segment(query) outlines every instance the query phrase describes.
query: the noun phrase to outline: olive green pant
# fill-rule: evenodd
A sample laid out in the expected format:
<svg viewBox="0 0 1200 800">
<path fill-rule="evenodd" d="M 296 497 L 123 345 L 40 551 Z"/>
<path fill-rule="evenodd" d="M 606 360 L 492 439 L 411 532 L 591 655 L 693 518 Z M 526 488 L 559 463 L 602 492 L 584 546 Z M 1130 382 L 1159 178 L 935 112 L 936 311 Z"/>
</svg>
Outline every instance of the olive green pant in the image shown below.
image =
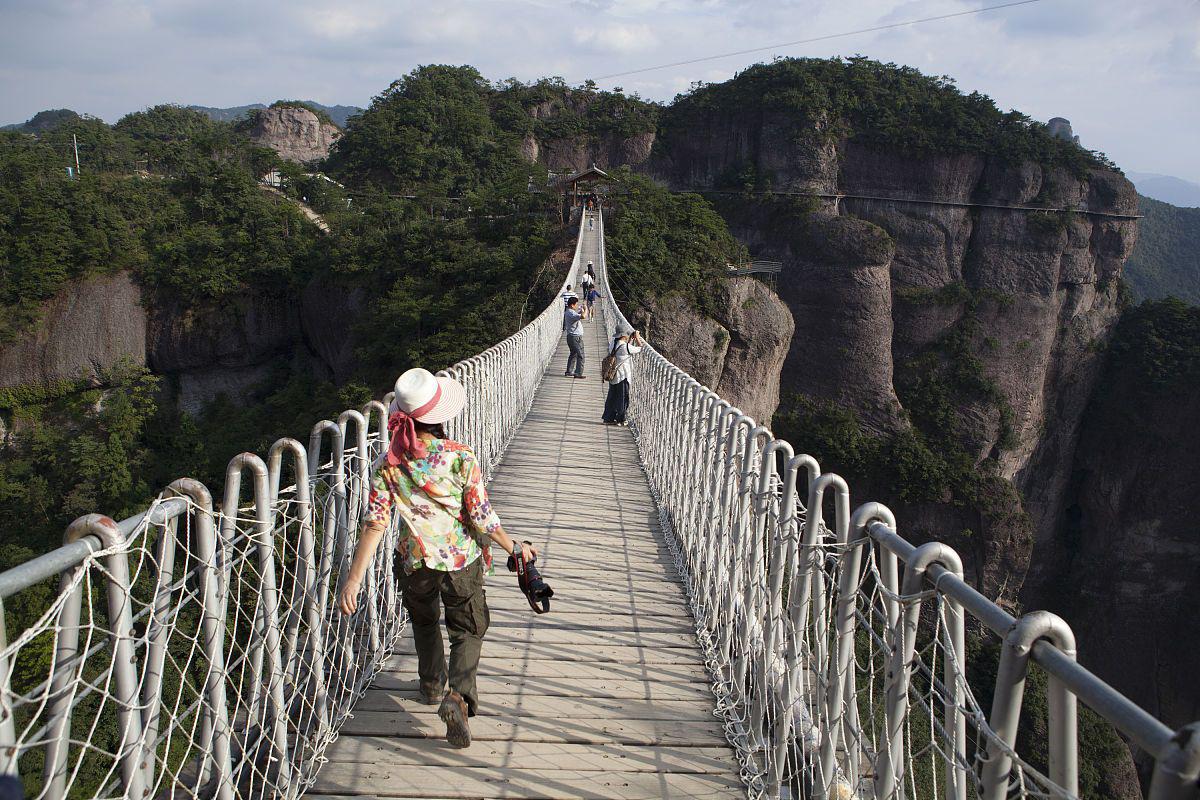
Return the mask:
<svg viewBox="0 0 1200 800">
<path fill-rule="evenodd" d="M 404 575 L 397 559 L 396 577 L 409 617 L 418 657 L 418 670 L 422 691 L 435 698 L 447 686 L 460 694 L 467 703 L 469 715 L 474 717 L 478 702 L 476 680 L 483 638 L 490 624 L 490 615 L 485 598 L 483 562 L 481 557 L 463 569 L 452 572 L 421 568 L 408 575 Z M 445 620 L 450 642 L 449 670 L 446 662 L 439 624 L 440 611 L 439 604 L 445 605 Z"/>
</svg>

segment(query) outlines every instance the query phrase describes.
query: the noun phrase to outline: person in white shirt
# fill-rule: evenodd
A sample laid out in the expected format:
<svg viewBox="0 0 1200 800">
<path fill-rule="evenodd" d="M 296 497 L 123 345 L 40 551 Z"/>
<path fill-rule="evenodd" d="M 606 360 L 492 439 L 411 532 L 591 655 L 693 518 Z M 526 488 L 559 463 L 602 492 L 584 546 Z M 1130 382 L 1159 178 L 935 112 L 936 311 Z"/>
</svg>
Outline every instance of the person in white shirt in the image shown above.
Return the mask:
<svg viewBox="0 0 1200 800">
<path fill-rule="evenodd" d="M 587 270 L 581 278 L 581 300 L 586 303 L 596 285 L 596 277 L 593 268 L 593 264 L 589 261 L 587 266 Z M 591 306 L 587 305 L 583 309 L 584 314 L 583 318 L 586 320 L 592 316 L 591 311 Z"/>
<path fill-rule="evenodd" d="M 568 359 L 564 376 L 576 378 L 586 378 L 583 373 L 584 365 L 584 347 L 582 319 L 582 314 L 578 298 L 573 295 L 567 299 L 567 307 L 564 313 L 563 328 L 567 335 L 567 342 L 570 354 Z"/>
<path fill-rule="evenodd" d="M 560 296 L 564 303 L 564 305 L 569 305 L 572 298 L 578 299 L 578 295 L 573 290 L 571 285 L 568 285 Z"/>
<path fill-rule="evenodd" d="M 625 425 L 628 408 L 631 376 L 630 358 L 641 351 L 645 343 L 638 331 L 625 326 L 614 340 L 611 352 L 617 357 L 617 368 L 613 377 L 609 382 L 609 387 L 602 421 L 606 424 Z"/>
</svg>

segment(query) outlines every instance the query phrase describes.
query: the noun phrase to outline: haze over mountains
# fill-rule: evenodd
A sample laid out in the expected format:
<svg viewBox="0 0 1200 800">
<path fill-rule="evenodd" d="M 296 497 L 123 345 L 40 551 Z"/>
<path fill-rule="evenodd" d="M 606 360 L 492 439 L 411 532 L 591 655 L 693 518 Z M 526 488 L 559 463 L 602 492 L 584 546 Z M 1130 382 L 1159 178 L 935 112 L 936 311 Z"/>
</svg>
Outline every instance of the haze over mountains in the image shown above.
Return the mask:
<svg viewBox="0 0 1200 800">
<path fill-rule="evenodd" d="M 78 119 L 81 115 L 71 109 L 52 109 L 39 112 L 30 119 L 23 122 L 13 123 L 0 126 L 0 130 L 15 130 L 27 133 L 40 133 L 51 129 L 65 122 Z M 213 120 L 221 122 L 231 122 L 247 117 L 251 111 L 264 109 L 269 106 L 260 102 L 245 105 L 224 108 L 190 105 L 185 107 L 203 113 Z M 310 100 L 299 101 L 327 114 L 338 127 L 345 128 L 350 117 L 361 112 L 362 108 L 346 105 L 326 105 Z"/>
<path fill-rule="evenodd" d="M 1126 172 L 1127 177 L 1133 182 L 1141 195 L 1164 203 L 1182 207 L 1200 207 L 1200 185 L 1177 177 L 1152 173 Z"/>
</svg>

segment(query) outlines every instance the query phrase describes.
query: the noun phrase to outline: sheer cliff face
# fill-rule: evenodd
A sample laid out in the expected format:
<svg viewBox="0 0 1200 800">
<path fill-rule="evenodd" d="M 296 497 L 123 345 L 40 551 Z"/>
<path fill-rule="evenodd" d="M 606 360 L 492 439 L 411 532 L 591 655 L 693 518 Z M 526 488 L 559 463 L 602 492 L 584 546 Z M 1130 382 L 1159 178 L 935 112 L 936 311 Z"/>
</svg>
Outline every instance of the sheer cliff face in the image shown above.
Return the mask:
<svg viewBox="0 0 1200 800">
<path fill-rule="evenodd" d="M 985 390 L 956 397 L 961 444 L 979 463 L 990 460 L 997 476 L 1016 487 L 1024 506 L 1003 515 L 975 515 L 949 504 L 928 503 L 907 509 L 906 532 L 918 538 L 940 538 L 960 547 L 974 577 L 989 594 L 1015 601 L 1034 551 L 1055 539 L 1082 414 L 1097 377 L 1103 346 L 1119 312 L 1118 277 L 1136 237 L 1134 221 L 1095 214 L 1017 211 L 1003 206 L 1071 207 L 1116 214 L 1136 214 L 1136 193 L 1122 176 L 1099 170 L 1082 177 L 1029 162 L 1008 164 L 970 153 L 917 158 L 800 129 L 785 116 L 726 113 L 717 108 L 680 131 L 665 124 L 646 170 L 678 189 L 724 189 L 735 174 L 796 196 L 754 200 L 721 194 L 715 202 L 754 255 L 784 262 L 778 292 L 795 316 L 795 332 L 781 378 L 782 389 L 852 408 L 866 427 L 885 434 L 905 429 L 914 411 L 904 404 L 924 401 L 918 388 L 932 354 L 943 365 L 951 343 L 956 349 L 950 372 L 968 370 Z M 837 201 L 802 196 L 812 194 L 844 195 Z"/>
<path fill-rule="evenodd" d="M 532 132 L 526 134 L 521 144 L 521 153 L 529 162 L 541 164 L 551 171 L 560 173 L 582 171 L 593 165 L 606 170 L 622 165 L 635 166 L 644 163 L 649 156 L 656 136 L 653 129 L 629 135 L 607 132 L 591 135 L 577 135 L 557 137 L 539 136 Z M 568 114 L 588 115 L 591 98 L 585 94 L 576 95 L 568 92 L 562 101 Z M 537 120 L 549 120 L 564 112 L 548 101 L 531 107 L 528 114 Z"/>
<path fill-rule="evenodd" d="M 644 309 L 631 309 L 630 316 L 633 324 L 643 327 L 647 336 L 666 358 L 758 422 L 768 426 L 778 405 L 781 370 L 793 337 L 794 323 L 788 307 L 764 284 L 751 277 L 738 277 L 714 288 L 717 312 L 712 315 L 699 313 L 676 295 Z"/>
<path fill-rule="evenodd" d="M 308 108 L 290 106 L 266 108 L 257 113 L 249 136 L 256 144 L 273 149 L 284 159 L 301 163 L 318 161 L 327 157 L 333 145 L 343 134 L 335 125 L 323 121 Z"/>
<path fill-rule="evenodd" d="M 1075 460 L 1061 539 L 1039 554 L 1040 589 L 1033 601 L 1060 613 L 1073 623 L 1080 643 L 1080 659 L 1133 700 L 1175 728 L 1200 718 L 1200 693 L 1195 688 L 1200 666 L 1200 616 L 1195 613 L 1195 599 L 1200 591 L 1200 541 L 1196 521 L 1200 514 L 1200 473 L 1195 469 L 1200 443 L 1200 394 L 1192 387 L 1157 388 L 1126 370 L 1108 370 L 1089 407 Z"/>
</svg>

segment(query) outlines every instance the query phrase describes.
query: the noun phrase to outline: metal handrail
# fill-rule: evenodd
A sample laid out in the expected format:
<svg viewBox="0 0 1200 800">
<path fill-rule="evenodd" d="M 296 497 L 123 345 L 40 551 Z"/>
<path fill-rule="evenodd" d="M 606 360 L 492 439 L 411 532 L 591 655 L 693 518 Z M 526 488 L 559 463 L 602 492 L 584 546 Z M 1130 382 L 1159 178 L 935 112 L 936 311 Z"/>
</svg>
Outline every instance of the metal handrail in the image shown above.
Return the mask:
<svg viewBox="0 0 1200 800">
<path fill-rule="evenodd" d="M 630 418 L 645 470 L 688 588 L 701 640 L 706 644 L 728 736 L 739 753 L 752 795 L 778 797 L 807 769 L 805 791 L 823 798 L 838 784 L 857 794 L 861 759 L 875 759 L 872 793 L 876 800 L 903 795 L 907 754 L 902 749 L 910 680 L 921 659 L 914 652 L 921 597 L 927 593 L 942 615 L 938 642 L 950 672 L 935 684 L 946 707 L 937 729 L 944 738 L 947 794 L 965 798 L 969 782 L 983 798 L 999 800 L 1010 789 L 1009 780 L 1043 781 L 1043 790 L 1065 798 L 1079 795 L 1075 703 L 1080 700 L 1156 759 L 1151 798 L 1196 798 L 1200 768 L 1200 723 L 1175 732 L 1076 662 L 1070 627 L 1058 617 L 1038 610 L 1015 618 L 962 580 L 959 556 L 945 544 L 912 545 L 896 533 L 894 515 L 880 504 L 867 503 L 851 514 L 846 483 L 830 472 L 819 476 L 815 459 L 791 455 L 793 449 L 689 376 L 649 344 L 631 362 Z M 884 737 L 867 747 L 857 700 L 859 657 L 853 654 L 858 620 L 884 619 L 883 640 L 891 643 L 890 665 L 877 688 L 886 694 Z M 1038 664 L 1049 675 L 1049 777 L 1013 759 L 1028 660 Z M 966 717 L 966 651 L 959 631 L 964 611 L 1004 641 L 992 709 Z M 629 324 L 609 289 L 606 253 L 601 245 L 598 270 L 608 335 Z M 974 771 L 968 773 L 966 722 L 982 743 Z M 835 525 L 825 527 L 823 495 L 830 486 L 837 490 Z M 808 735 L 799 718 L 813 719 L 822 745 L 799 753 Z M 771 683 L 776 662 L 789 678 Z M 601 241 L 604 235 L 603 209 L 596 213 Z M 808 699 L 797 689 L 810 681 Z M 802 715 L 783 712 L 803 704 Z"/>
</svg>

